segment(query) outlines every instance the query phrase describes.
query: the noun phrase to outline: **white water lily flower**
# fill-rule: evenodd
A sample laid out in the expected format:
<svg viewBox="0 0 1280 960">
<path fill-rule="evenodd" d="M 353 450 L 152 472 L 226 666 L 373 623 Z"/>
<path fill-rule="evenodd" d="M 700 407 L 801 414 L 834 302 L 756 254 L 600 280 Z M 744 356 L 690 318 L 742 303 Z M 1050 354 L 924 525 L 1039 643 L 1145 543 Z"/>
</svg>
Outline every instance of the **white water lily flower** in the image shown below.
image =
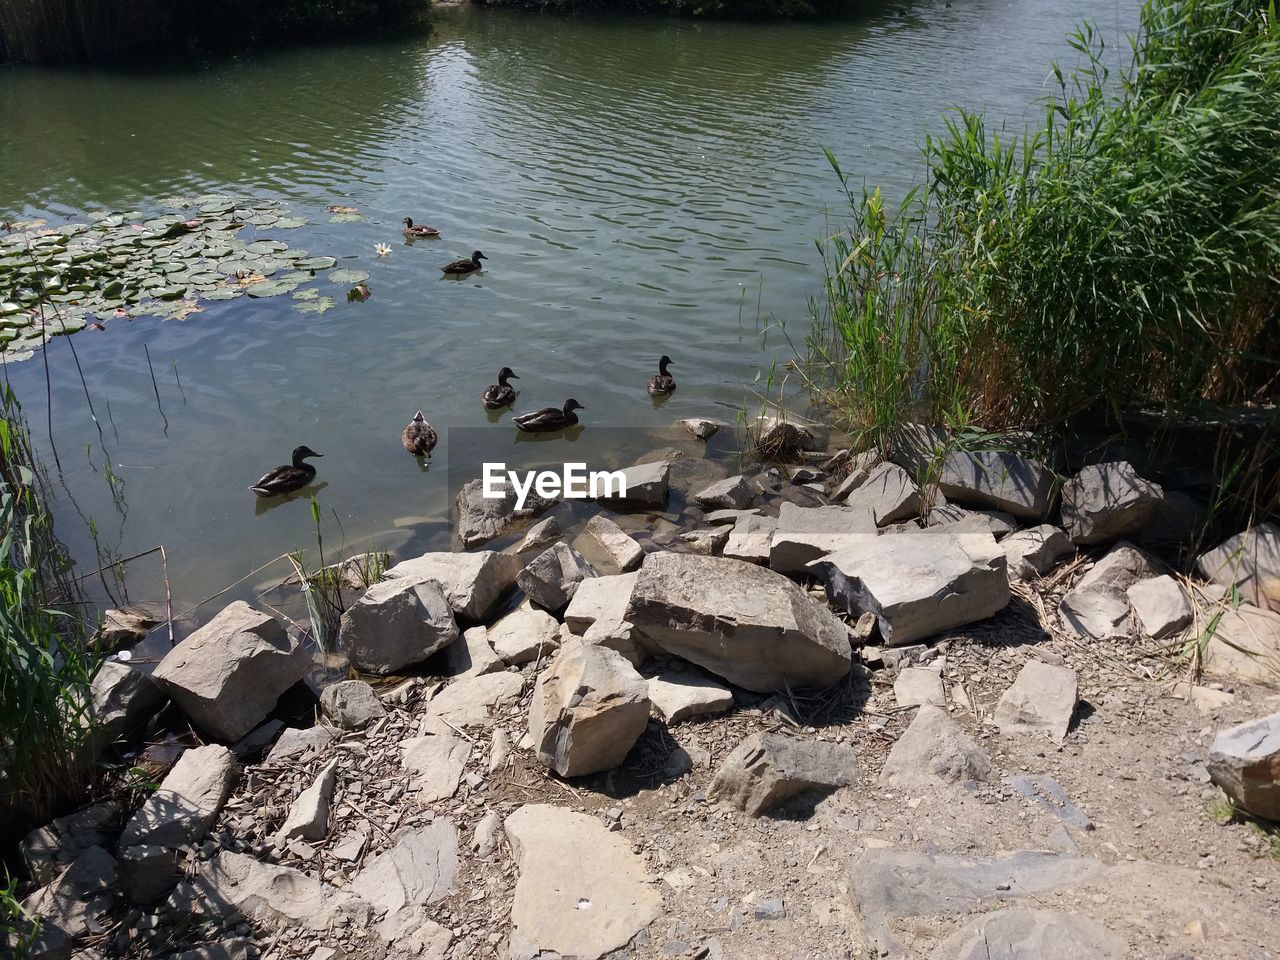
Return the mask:
<svg viewBox="0 0 1280 960">
<path fill-rule="evenodd" d="M 375 250 L 378 256 L 387 256 L 391 254 L 392 250 L 391 245 L 384 243 L 379 243 L 375 245 Z"/>
</svg>

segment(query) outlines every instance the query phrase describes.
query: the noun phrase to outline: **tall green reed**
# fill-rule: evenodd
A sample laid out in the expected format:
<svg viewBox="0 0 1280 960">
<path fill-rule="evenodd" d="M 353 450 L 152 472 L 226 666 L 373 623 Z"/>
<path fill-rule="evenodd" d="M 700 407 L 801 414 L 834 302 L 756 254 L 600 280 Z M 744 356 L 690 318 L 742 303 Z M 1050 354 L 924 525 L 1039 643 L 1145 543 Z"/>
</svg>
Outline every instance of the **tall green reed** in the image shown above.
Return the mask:
<svg viewBox="0 0 1280 960">
<path fill-rule="evenodd" d="M 1274 343 L 1280 339 L 1280 36 L 1273 6 L 1250 0 L 1147 0 L 1129 65 L 1118 78 L 1109 75 L 1102 38 L 1087 26 L 1070 39 L 1083 65 L 1068 76 L 1055 66 L 1057 93 L 1044 104 L 1042 123 L 1012 138 L 989 130 L 982 115 L 960 111 L 947 119 L 944 135 L 925 141 L 925 181 L 891 213 L 878 190 L 853 191 L 829 154 L 848 196 L 853 222 L 821 243 L 827 267 L 824 302 L 814 304 L 809 372 L 815 384 L 869 443 L 886 443 L 906 418 L 1007 430 L 1049 427 L 1084 409 L 1146 406 L 1181 413 L 1202 401 L 1244 403 L 1274 397 L 1280 375 Z"/>
</svg>

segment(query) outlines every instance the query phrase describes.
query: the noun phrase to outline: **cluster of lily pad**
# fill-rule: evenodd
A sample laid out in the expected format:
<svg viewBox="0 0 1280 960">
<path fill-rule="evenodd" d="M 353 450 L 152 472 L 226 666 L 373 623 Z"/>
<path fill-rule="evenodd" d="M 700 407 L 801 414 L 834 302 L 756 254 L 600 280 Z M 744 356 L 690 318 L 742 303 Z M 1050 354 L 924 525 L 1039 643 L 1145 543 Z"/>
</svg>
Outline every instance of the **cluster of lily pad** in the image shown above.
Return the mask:
<svg viewBox="0 0 1280 960">
<path fill-rule="evenodd" d="M 262 234 L 300 227 L 308 222 L 273 200 L 238 200 L 229 196 L 208 195 L 191 199 L 175 198 L 160 202 L 170 213 L 144 219 L 140 212 L 93 212 L 88 223 L 69 223 L 52 227 L 42 220 L 10 224 L 0 235 L 0 350 L 6 363 L 29 356 L 50 336 L 75 332 L 91 324 L 101 328 L 111 318 L 147 316 L 181 319 L 201 310 L 200 302 L 292 295 L 300 312 L 324 313 L 336 303 L 314 286 L 299 289 L 322 275 L 331 283 L 364 291 L 357 299 L 367 298 L 366 272 L 338 267 L 334 257 L 313 255 Z M 361 219 L 357 212 L 343 207 L 333 220 Z M 249 227 L 254 228 L 252 239 L 240 235 Z"/>
</svg>

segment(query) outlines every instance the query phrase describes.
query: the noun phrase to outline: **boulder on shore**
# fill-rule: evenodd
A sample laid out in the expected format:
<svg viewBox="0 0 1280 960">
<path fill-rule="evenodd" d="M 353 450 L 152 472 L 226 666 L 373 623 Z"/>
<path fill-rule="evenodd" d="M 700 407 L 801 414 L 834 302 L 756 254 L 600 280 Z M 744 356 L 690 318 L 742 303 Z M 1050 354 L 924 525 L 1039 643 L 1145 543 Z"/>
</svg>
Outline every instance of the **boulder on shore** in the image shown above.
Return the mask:
<svg viewBox="0 0 1280 960">
<path fill-rule="evenodd" d="M 1210 581 L 1230 588 L 1234 586 L 1246 602 L 1280 613 L 1280 523 L 1264 522 L 1236 535 L 1200 556 L 1197 561 L 1197 569 Z"/>
<path fill-rule="evenodd" d="M 776 733 L 758 733 L 747 738 L 727 756 L 708 788 L 708 799 L 714 802 L 724 802 L 752 816 L 758 816 L 803 793 L 832 790 L 849 785 L 857 774 L 857 760 L 852 748 L 844 745 L 812 740 L 803 740 Z"/>
<path fill-rule="evenodd" d="M 524 565 L 520 558 L 511 554 L 487 551 L 465 553 L 453 552 L 430 552 L 395 565 L 384 573 L 383 580 L 404 579 L 416 582 L 433 580 L 439 583 L 452 609 L 457 616 L 473 622 L 480 622 L 488 619 L 506 593 L 514 586 L 517 575 Z"/>
<path fill-rule="evenodd" d="M 737 685 L 760 692 L 830 685 L 845 676 L 852 666 L 850 644 L 844 624 L 790 580 L 769 570 L 735 560 L 687 554 L 658 553 L 650 555 L 637 574 L 624 619 L 634 625 L 650 646 L 684 658 Z"/>
<path fill-rule="evenodd" d="M 341 617 L 339 641 L 353 666 L 370 673 L 387 674 L 424 660 L 433 653 L 453 643 L 460 636 L 451 607 L 440 584 L 433 580 L 415 581 L 408 578 L 398 578 L 373 584 Z"/>
<path fill-rule="evenodd" d="M 1007 451 L 956 451 L 949 452 L 943 462 L 938 482 L 940 492 L 950 501 L 966 506 L 993 508 L 1027 520 L 1041 520 L 1046 517 L 1053 502 L 1055 483 L 1054 473 L 1038 462 Z"/>
<path fill-rule="evenodd" d="M 1158 576 L 1158 572 L 1148 556 L 1131 544 L 1122 542 L 1116 545 L 1085 574 L 1060 602 L 1059 613 L 1065 624 L 1082 636 L 1098 639 L 1127 636 L 1131 631 L 1127 590 L 1137 582 Z"/>
<path fill-rule="evenodd" d="M 1087 466 L 1065 483 L 1062 491 L 1061 511 L 1064 528 L 1073 541 L 1081 546 L 1105 543 L 1136 532 L 1146 523 L 1164 496 L 1160 486 L 1139 476 L 1129 462 L 1119 461 Z"/>
<path fill-rule="evenodd" d="M 185 750 L 157 789 L 127 823 L 118 843 L 121 849 L 139 845 L 154 845 L 172 847 L 199 843 L 204 837 L 231 793 L 239 773 L 234 756 L 228 748 L 217 744 Z"/>
<path fill-rule="evenodd" d="M 582 581 L 596 576 L 596 572 L 586 560 L 568 544 L 558 542 L 531 561 L 527 567 L 518 574 L 516 581 L 520 588 L 531 601 L 548 611 L 559 612 L 568 605 Z"/>
<path fill-rule="evenodd" d="M 809 564 L 809 569 L 825 582 L 827 593 L 832 602 L 852 615 L 870 612 L 875 615 L 887 645 L 902 646 L 939 632 L 993 616 L 1010 602 L 1005 553 L 990 534 L 924 533 L 859 539 L 854 544 Z"/>
<path fill-rule="evenodd" d="M 308 673 L 312 665 L 311 655 L 298 643 L 290 639 L 279 622 L 239 600 L 228 605 L 213 619 L 174 647 L 161 661 L 152 674 L 199 729 L 211 737 L 233 743 L 254 729 L 275 706 L 280 696 Z"/>
<path fill-rule="evenodd" d="M 609 770 L 619 766 L 646 728 L 651 706 L 646 682 L 620 653 L 602 646 L 584 645 L 562 652 L 539 677 L 530 706 L 529 729 L 539 761 L 565 778 Z"/>
<path fill-rule="evenodd" d="M 1221 787 L 1235 805 L 1253 815 L 1264 819 L 1280 821 L 1280 712 L 1220 731 L 1211 745 L 1207 768 L 1214 783 Z"/>
</svg>

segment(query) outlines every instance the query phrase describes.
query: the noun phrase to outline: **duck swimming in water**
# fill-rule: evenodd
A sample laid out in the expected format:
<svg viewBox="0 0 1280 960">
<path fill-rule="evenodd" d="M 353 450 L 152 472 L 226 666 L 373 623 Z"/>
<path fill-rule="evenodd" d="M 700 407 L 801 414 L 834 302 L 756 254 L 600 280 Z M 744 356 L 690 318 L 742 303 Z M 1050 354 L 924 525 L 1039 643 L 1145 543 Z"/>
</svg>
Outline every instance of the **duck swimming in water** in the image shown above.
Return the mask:
<svg viewBox="0 0 1280 960">
<path fill-rule="evenodd" d="M 403 232 L 406 238 L 411 239 L 416 239 L 438 237 L 441 231 L 433 227 L 425 225 L 415 225 L 411 217 L 405 217 L 403 221 L 404 227 Z"/>
<path fill-rule="evenodd" d="M 442 272 L 448 275 L 465 275 L 482 269 L 479 261 L 489 259 L 478 250 L 473 252 L 471 258 L 453 261 L 441 267 Z"/>
<path fill-rule="evenodd" d="M 402 445 L 406 451 L 416 456 L 428 456 L 439 440 L 436 430 L 426 421 L 423 413 L 419 409 L 404 430 L 402 436 Z"/>
<path fill-rule="evenodd" d="M 293 492 L 304 487 L 314 479 L 316 474 L 316 467 L 303 461 L 309 457 L 320 457 L 324 455 L 311 450 L 306 444 L 295 448 L 292 453 L 292 465 L 282 465 L 265 474 L 253 485 L 248 488 L 260 497 L 270 497 Z"/>
<path fill-rule="evenodd" d="M 586 408 L 571 398 L 566 400 L 562 408 L 550 407 L 512 418 L 519 429 L 525 432 L 553 432 L 577 425 L 579 421 L 574 411 Z"/>
<path fill-rule="evenodd" d="M 664 354 L 659 361 L 659 372 L 648 381 L 647 390 L 651 397 L 665 396 L 673 392 L 677 385 L 675 380 L 668 372 L 668 365 L 674 361 Z"/>
<path fill-rule="evenodd" d="M 515 389 L 508 383 L 508 379 L 520 379 L 509 367 L 503 366 L 498 375 L 498 383 L 487 387 L 482 398 L 483 405 L 488 409 L 498 409 L 513 404 L 516 398 Z"/>
</svg>

